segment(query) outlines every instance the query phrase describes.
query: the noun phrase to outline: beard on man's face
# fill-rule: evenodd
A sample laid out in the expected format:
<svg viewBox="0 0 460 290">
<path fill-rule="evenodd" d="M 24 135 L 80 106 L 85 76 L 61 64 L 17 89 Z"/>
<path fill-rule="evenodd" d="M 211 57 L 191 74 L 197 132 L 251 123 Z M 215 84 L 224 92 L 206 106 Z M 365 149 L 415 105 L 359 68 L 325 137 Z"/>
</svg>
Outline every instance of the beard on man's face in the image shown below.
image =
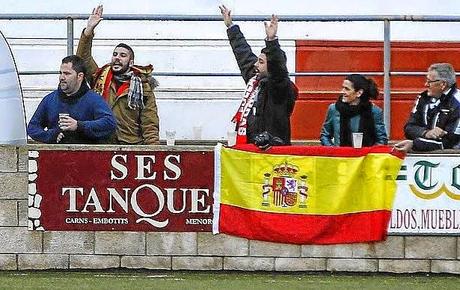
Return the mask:
<svg viewBox="0 0 460 290">
<path fill-rule="evenodd" d="M 60 81 L 59 86 L 59 87 L 63 92 L 67 92 L 69 89 L 68 83 L 64 81 Z"/>
<path fill-rule="evenodd" d="M 120 62 L 116 62 L 118 61 L 111 63 L 112 69 L 113 74 L 118 75 L 126 73 L 129 69 L 130 68 L 128 64 L 124 65 Z"/>
</svg>

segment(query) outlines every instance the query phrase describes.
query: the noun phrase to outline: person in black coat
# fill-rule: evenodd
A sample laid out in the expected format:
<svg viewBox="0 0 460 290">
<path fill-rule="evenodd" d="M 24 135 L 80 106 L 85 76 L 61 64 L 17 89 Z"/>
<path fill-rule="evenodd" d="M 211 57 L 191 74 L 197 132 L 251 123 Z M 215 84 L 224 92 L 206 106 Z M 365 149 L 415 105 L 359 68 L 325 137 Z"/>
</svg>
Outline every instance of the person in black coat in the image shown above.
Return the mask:
<svg viewBox="0 0 460 290">
<path fill-rule="evenodd" d="M 279 43 L 276 35 L 278 26 L 278 18 L 273 14 L 270 22 L 264 22 L 266 35 L 265 45 L 258 58 L 252 51 L 238 25 L 233 24 L 231 12 L 223 5 L 219 7 L 225 24 L 228 28 L 227 30 L 228 38 L 243 78 L 247 86 L 241 105 L 232 120 L 236 124 L 237 138 L 237 144 L 248 143 L 260 143 L 261 137 L 268 136 L 268 142 L 276 140 L 273 145 L 291 145 L 291 132 L 290 119 L 298 92 L 296 87 L 289 77 L 286 62 L 286 56 Z"/>
</svg>

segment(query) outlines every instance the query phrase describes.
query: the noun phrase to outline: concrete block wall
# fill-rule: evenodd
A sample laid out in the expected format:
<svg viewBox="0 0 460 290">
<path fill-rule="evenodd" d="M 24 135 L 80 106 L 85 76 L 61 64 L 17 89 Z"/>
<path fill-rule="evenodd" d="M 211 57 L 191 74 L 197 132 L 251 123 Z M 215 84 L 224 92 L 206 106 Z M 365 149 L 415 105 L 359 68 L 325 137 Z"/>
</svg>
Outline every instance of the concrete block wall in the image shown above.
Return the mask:
<svg viewBox="0 0 460 290">
<path fill-rule="evenodd" d="M 460 274 L 460 253 L 458 237 L 452 236 L 389 236 L 385 242 L 366 244 L 328 245 L 327 246 L 278 244 L 251 240 L 224 235 L 215 236 L 210 233 L 142 232 L 99 232 L 57 231 L 51 232 L 29 231 L 27 227 L 27 147 L 0 146 L 0 270 L 85 269 L 105 269 L 114 268 L 168 270 L 227 270 L 250 271 L 318 271 L 341 272 L 431 273 L 449 273 Z"/>
</svg>

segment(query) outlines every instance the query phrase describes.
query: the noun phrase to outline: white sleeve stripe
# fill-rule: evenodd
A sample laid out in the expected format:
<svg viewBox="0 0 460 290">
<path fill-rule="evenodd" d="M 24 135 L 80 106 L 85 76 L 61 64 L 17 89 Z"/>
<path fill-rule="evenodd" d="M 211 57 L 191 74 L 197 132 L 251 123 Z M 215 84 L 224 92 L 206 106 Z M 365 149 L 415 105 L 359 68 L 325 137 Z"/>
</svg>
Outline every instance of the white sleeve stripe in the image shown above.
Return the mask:
<svg viewBox="0 0 460 290">
<path fill-rule="evenodd" d="M 454 132 L 454 134 L 459 135 L 460 135 L 460 119 L 457 119 L 457 123 L 456 128 Z"/>
<path fill-rule="evenodd" d="M 455 99 L 459 102 L 460 102 L 460 90 L 456 89 L 455 93 L 453 95 Z"/>
<path fill-rule="evenodd" d="M 434 139 L 419 138 L 422 141 L 429 143 L 438 144 L 436 145 L 441 145 L 443 144 L 442 141 L 432 140 Z"/>
<path fill-rule="evenodd" d="M 416 100 L 412 110 L 412 113 L 416 113 L 417 111 L 417 106 L 421 97 L 421 95 L 419 95 Z"/>
</svg>

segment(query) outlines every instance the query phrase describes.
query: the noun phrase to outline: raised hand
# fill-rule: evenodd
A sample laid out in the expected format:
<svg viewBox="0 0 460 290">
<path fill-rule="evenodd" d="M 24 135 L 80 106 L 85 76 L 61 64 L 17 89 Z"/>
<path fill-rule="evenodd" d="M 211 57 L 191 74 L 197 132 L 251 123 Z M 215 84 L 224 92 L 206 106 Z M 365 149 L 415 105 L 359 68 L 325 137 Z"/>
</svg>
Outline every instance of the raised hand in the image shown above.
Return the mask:
<svg viewBox="0 0 460 290">
<path fill-rule="evenodd" d="M 86 28 L 84 33 L 88 36 L 92 35 L 95 27 L 96 27 L 103 18 L 102 19 L 103 9 L 103 5 L 99 5 L 95 8 L 94 8 L 91 14 L 88 19 Z"/>
<path fill-rule="evenodd" d="M 273 13 L 270 21 L 266 21 L 264 22 L 266 35 L 268 40 L 270 41 L 275 39 L 276 37 L 278 26 L 278 17 L 274 14 Z"/>
<path fill-rule="evenodd" d="M 223 17 L 224 23 L 227 27 L 229 27 L 233 24 L 232 21 L 231 10 L 230 10 L 224 5 L 220 5 L 222 6 L 219 6 L 220 11 Z"/>
</svg>

